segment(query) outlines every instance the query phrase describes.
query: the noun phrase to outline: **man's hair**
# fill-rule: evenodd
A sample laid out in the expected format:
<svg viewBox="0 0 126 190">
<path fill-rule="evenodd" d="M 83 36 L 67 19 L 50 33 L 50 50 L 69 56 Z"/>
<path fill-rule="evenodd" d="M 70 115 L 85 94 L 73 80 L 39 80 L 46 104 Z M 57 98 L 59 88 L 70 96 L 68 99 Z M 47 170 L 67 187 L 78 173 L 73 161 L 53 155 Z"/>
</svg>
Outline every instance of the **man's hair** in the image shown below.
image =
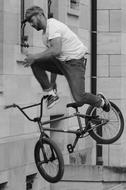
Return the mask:
<svg viewBox="0 0 126 190">
<path fill-rule="evenodd" d="M 26 10 L 25 17 L 25 19 L 29 22 L 32 16 L 39 14 L 41 14 L 45 16 L 44 13 L 43 9 L 38 6 L 33 6 L 29 8 Z"/>
</svg>

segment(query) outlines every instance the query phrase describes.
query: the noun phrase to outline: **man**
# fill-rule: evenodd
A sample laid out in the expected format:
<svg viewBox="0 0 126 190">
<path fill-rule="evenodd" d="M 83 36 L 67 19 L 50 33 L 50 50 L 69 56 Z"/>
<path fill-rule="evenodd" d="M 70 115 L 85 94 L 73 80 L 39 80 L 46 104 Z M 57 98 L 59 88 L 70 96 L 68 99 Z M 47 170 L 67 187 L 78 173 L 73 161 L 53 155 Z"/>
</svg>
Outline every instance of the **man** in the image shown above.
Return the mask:
<svg viewBox="0 0 126 190">
<path fill-rule="evenodd" d="M 74 99 L 78 103 L 79 107 L 85 103 L 97 107 L 102 107 L 104 111 L 109 112 L 110 110 L 110 104 L 108 100 L 101 94 L 97 95 L 97 96 L 90 93 L 85 93 L 85 75 L 86 63 L 84 57 L 87 51 L 87 49 L 79 39 L 76 34 L 71 31 L 66 25 L 59 21 L 53 18 L 47 19 L 44 13 L 43 9 L 37 6 L 32 6 L 26 10 L 25 18 L 28 23 L 34 28 L 38 31 L 42 30 L 43 41 L 47 44 L 48 48 L 44 51 L 39 53 L 26 55 L 27 56 L 24 62 L 24 66 L 27 67 L 31 66 L 34 75 L 40 84 L 44 91 L 48 92 L 49 96 L 47 102 L 47 107 L 50 108 L 56 103 L 58 102 L 59 98 L 56 92 L 53 90 L 53 86 L 55 85 L 56 75 L 55 74 L 59 74 L 63 75 L 66 77 Z M 46 73 L 46 71 L 50 71 L 52 73 L 54 84 L 51 84 Z"/>
</svg>

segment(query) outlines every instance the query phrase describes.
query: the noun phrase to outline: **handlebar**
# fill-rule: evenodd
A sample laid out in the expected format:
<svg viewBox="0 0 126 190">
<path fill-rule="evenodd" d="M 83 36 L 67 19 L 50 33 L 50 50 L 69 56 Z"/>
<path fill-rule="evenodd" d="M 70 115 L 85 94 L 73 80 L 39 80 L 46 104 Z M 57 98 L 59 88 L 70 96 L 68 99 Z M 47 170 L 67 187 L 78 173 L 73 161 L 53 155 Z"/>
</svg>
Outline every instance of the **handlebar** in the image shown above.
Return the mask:
<svg viewBox="0 0 126 190">
<path fill-rule="evenodd" d="M 20 107 L 20 106 L 16 104 L 6 105 L 5 104 L 4 109 L 14 108 L 18 108 L 28 120 L 35 122 L 37 122 L 41 120 L 43 111 L 43 100 L 48 98 L 49 95 L 44 95 L 46 96 L 43 96 L 40 103 L 31 105 L 24 107 Z M 28 116 L 24 111 L 24 109 L 26 109 L 40 105 L 40 116 L 36 118 L 33 118 L 33 119 Z"/>
</svg>

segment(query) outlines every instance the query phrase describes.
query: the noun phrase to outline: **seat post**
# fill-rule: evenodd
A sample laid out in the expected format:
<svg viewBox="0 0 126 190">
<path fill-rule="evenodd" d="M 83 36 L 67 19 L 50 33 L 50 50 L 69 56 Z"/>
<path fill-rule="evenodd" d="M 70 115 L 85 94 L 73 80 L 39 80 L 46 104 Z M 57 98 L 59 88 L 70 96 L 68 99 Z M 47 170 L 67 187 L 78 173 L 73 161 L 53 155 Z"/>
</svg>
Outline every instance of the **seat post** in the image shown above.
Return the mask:
<svg viewBox="0 0 126 190">
<path fill-rule="evenodd" d="M 82 125 L 82 124 L 80 116 L 77 115 L 77 118 L 80 130 L 82 131 L 83 130 Z M 79 107 L 74 108 L 76 109 L 76 113 L 79 113 L 78 108 Z"/>
<path fill-rule="evenodd" d="M 78 111 L 78 107 L 75 108 L 77 114 Z"/>
</svg>

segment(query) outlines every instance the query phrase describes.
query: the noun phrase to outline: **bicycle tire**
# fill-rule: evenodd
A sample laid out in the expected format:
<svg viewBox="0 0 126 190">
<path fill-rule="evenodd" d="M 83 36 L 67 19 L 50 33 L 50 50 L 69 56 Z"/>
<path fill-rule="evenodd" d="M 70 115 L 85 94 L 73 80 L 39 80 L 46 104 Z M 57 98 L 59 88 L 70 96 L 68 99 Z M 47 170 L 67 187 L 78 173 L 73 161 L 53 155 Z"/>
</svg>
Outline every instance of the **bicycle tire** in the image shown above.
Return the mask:
<svg viewBox="0 0 126 190">
<path fill-rule="evenodd" d="M 62 177 L 64 173 L 64 162 L 62 154 L 60 150 L 54 141 L 53 141 L 49 138 L 45 138 L 45 137 L 40 140 L 38 140 L 35 146 L 34 152 L 35 162 L 39 172 L 43 178 L 47 181 L 51 183 L 55 183 L 59 181 Z M 45 160 L 44 156 L 46 156 L 47 160 Z M 54 166 L 53 164 L 54 161 Z M 52 171 L 50 170 L 53 169 Z"/>
<path fill-rule="evenodd" d="M 89 134 L 97 143 L 102 144 L 109 144 L 113 143 L 119 139 L 123 132 L 124 128 L 124 119 L 122 114 L 119 108 L 114 103 L 110 101 L 111 106 L 111 110 L 108 112 L 103 111 L 103 109 L 102 108 L 98 108 L 91 106 L 90 105 L 86 112 L 86 115 L 91 115 L 95 114 L 99 116 L 99 118 L 102 117 L 104 119 L 109 119 L 108 123 L 102 126 L 102 134 L 98 134 L 98 131 L 90 121 L 89 123 L 89 119 L 88 116 L 85 120 L 87 127 L 88 125 L 88 129 Z M 110 136 L 112 133 L 113 131 L 114 135 Z M 107 132 L 107 136 L 106 134 Z"/>
</svg>

